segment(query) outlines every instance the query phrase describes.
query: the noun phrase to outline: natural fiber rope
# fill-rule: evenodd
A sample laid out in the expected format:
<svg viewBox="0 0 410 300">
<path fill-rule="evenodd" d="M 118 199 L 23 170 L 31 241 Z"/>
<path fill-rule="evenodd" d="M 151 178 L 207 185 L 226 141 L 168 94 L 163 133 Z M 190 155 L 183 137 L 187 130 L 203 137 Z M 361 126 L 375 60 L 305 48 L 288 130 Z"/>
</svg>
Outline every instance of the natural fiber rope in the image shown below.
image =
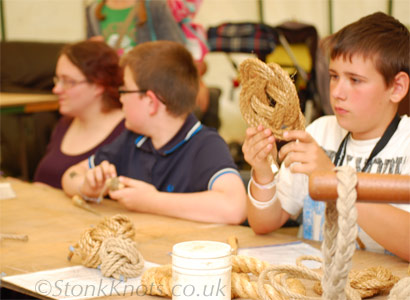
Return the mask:
<svg viewBox="0 0 410 300">
<path fill-rule="evenodd" d="M 318 297 L 306 296 L 306 291 L 304 285 L 296 278 L 301 278 L 316 281 L 320 284 L 315 286 L 315 292 L 320 295 L 322 294 L 320 282 L 322 276 L 312 270 L 307 268 L 302 265 L 302 261 L 311 260 L 322 262 L 319 257 L 309 256 L 301 256 L 296 260 L 297 267 L 285 265 L 275 266 L 256 258 L 247 256 L 233 255 L 232 260 L 231 289 L 231 294 L 232 298 L 239 298 L 260 300 L 261 299 L 294 299 L 313 300 L 321 299 Z M 348 275 L 351 281 L 351 285 L 363 298 L 372 296 L 384 291 L 388 291 L 399 278 L 392 275 L 390 271 L 382 267 L 377 267 L 378 271 L 373 273 L 373 268 L 360 271 L 353 271 Z M 151 268 L 144 272 L 141 282 L 143 286 L 149 287 L 148 293 L 152 295 L 167 297 L 172 297 L 172 265 L 165 265 L 163 266 Z M 259 276 L 259 280 L 255 281 L 251 276 L 255 277 Z M 389 300 L 406 299 L 404 298 L 393 298 Z"/>
<path fill-rule="evenodd" d="M 324 240 L 322 244 L 322 251 L 324 258 L 324 273 L 322 281 L 322 286 L 324 291 L 323 296 L 324 299 L 338 300 L 345 300 L 347 295 L 349 299 L 360 299 L 359 293 L 353 291 L 347 283 L 348 275 L 351 268 L 351 259 L 355 250 L 355 242 L 357 235 L 357 211 L 355 205 L 357 194 L 356 190 L 357 180 L 356 172 L 350 167 L 345 166 L 335 168 L 337 178 L 339 182 L 337 187 L 338 197 L 336 203 L 329 201 L 326 205 L 324 232 Z"/>
<path fill-rule="evenodd" d="M 397 283 L 399 278 L 395 276 L 388 270 L 382 267 L 374 267 L 360 271 L 353 271 L 349 273 L 351 266 L 351 261 L 355 248 L 355 240 L 357 236 L 357 212 L 355 206 L 355 202 L 357 198 L 356 188 L 357 182 L 357 177 L 355 171 L 350 167 L 345 166 L 335 168 L 338 181 L 338 198 L 336 204 L 332 202 L 327 203 L 325 215 L 324 238 L 322 246 L 322 252 L 324 256 L 324 275 L 322 280 L 323 294 L 323 299 L 346 299 L 346 294 L 349 299 L 358 299 L 370 297 L 380 292 L 387 291 L 395 285 L 390 294 L 389 300 L 404 299 L 410 299 L 409 277 L 404 278 Z M 317 285 L 313 288 L 321 294 L 321 287 Z M 349 276 L 349 284 L 345 285 L 348 281 Z"/>
<path fill-rule="evenodd" d="M 135 240 L 134 242 L 135 231 L 133 223 L 125 216 L 121 215 L 117 215 L 110 218 L 106 218 L 95 227 L 89 228 L 83 232 L 80 239 L 74 247 L 70 247 L 69 260 L 74 255 L 79 255 L 82 265 L 92 268 L 100 268 L 103 275 L 107 277 L 113 277 L 119 280 L 125 280 L 128 278 L 139 276 L 142 272 L 144 264 L 143 258 L 139 252 Z"/>
<path fill-rule="evenodd" d="M 98 197 L 98 201 L 99 203 L 101 202 L 108 191 L 114 191 L 119 190 L 124 188 L 124 184 L 120 182 L 119 178 L 118 177 L 114 177 L 112 178 L 108 178 L 105 183 L 103 188 L 100 193 Z"/>
<path fill-rule="evenodd" d="M 287 130 L 299 129 L 302 130 L 305 128 L 305 120 L 300 108 L 300 104 L 295 86 L 287 72 L 282 69 L 278 64 L 272 63 L 266 64 L 256 58 L 249 58 L 240 64 L 239 69 L 241 84 L 242 88 L 240 94 L 240 109 L 244 118 L 249 125 L 255 127 L 261 124 L 265 127 L 271 130 L 276 139 L 283 140 L 283 132 Z"/>
<path fill-rule="evenodd" d="M 410 299 L 410 277 L 406 277 L 402 279 L 391 289 L 388 300 L 397 300 Z"/>
<path fill-rule="evenodd" d="M 232 298 L 240 298 L 253 299 L 257 300 L 262 299 L 259 291 L 258 282 L 252 280 L 247 273 L 251 273 L 257 276 L 267 268 L 271 268 L 271 265 L 255 258 L 243 256 L 234 256 L 232 258 L 231 293 Z M 144 272 L 141 281 L 142 286 L 151 287 L 147 290 L 149 294 L 164 297 L 172 297 L 172 265 L 165 265 L 163 266 L 151 268 Z M 263 289 L 265 294 L 271 299 L 286 299 L 274 287 L 283 285 L 289 290 L 288 295 L 296 295 L 297 299 L 311 299 L 297 297 L 306 293 L 305 289 L 301 282 L 293 278 L 289 278 L 281 276 L 276 276 L 274 280 L 275 286 L 268 284 L 264 284 Z M 283 270 L 286 266 L 277 266 Z M 280 269 L 278 273 L 283 273 Z M 292 269 L 297 267 L 290 266 Z M 309 269 L 305 268 L 306 270 L 310 271 Z"/>
<path fill-rule="evenodd" d="M 17 240 L 24 241 L 28 241 L 28 237 L 27 235 L 15 234 L 0 233 L 0 241 L 5 240 L 3 239 Z"/>
<path fill-rule="evenodd" d="M 376 267 L 372 267 L 364 270 L 354 271 L 350 271 L 349 276 L 350 286 L 357 291 L 362 299 L 371 297 L 380 293 L 385 293 L 389 290 L 399 281 L 398 277 L 393 275 L 390 270 L 380 266 Z M 321 295 L 323 294 L 323 290 L 320 282 L 318 282 L 314 285 L 313 289 L 317 294 Z"/>
</svg>

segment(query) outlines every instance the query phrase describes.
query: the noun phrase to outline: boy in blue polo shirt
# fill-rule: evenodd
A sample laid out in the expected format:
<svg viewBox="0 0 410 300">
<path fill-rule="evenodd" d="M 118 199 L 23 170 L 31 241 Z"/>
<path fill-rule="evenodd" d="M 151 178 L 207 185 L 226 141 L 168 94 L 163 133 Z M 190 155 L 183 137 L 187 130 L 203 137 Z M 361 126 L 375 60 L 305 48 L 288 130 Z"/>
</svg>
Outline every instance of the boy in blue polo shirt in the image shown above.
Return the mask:
<svg viewBox="0 0 410 300">
<path fill-rule="evenodd" d="M 109 195 L 130 210 L 163 215 L 199 221 L 235 224 L 243 222 L 246 216 L 246 191 L 226 144 L 216 131 L 205 127 L 192 114 L 198 89 L 198 75 L 190 53 L 179 43 L 168 41 L 158 41 L 140 44 L 124 56 L 121 62 L 124 68 L 124 88 L 120 90 L 127 130 L 111 144 L 101 148 L 95 155 L 67 170 L 62 178 L 62 185 L 65 192 L 71 196 L 79 192 L 87 198 L 95 198 L 99 196 L 107 179 L 118 175 L 125 188 L 117 191 L 111 191 Z"/>
</svg>

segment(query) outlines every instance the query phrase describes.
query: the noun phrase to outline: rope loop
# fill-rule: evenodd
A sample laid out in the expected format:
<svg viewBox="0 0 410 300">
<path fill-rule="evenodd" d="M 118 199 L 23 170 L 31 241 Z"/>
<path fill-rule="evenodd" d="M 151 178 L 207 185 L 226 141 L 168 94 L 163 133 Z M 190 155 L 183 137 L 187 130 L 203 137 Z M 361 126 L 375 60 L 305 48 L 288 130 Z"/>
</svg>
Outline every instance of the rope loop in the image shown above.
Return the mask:
<svg viewBox="0 0 410 300">
<path fill-rule="evenodd" d="M 299 129 L 304 131 L 305 123 L 303 113 L 301 112 L 299 100 L 295 86 L 287 72 L 281 68 L 278 64 L 274 63 L 265 64 L 265 63 L 256 58 L 250 58 L 241 63 L 239 70 L 242 88 L 240 94 L 240 110 L 244 118 L 249 125 L 255 127 L 261 124 L 266 128 L 270 129 L 276 139 L 283 140 L 283 132 L 287 130 Z"/>
</svg>

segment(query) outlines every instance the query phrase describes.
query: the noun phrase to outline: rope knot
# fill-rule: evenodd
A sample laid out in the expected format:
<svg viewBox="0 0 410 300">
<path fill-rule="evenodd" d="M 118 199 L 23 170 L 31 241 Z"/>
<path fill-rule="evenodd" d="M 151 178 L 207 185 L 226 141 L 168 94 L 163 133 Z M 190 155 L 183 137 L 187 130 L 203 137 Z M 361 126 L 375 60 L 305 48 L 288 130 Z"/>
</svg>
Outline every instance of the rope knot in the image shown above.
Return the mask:
<svg viewBox="0 0 410 300">
<path fill-rule="evenodd" d="M 103 275 L 109 277 L 113 277 L 120 280 L 125 280 L 129 277 L 136 277 L 141 274 L 144 264 L 141 254 L 138 252 L 136 242 L 134 241 L 135 233 L 135 229 L 133 223 L 125 215 L 116 215 L 110 218 L 106 218 L 96 226 L 85 230 L 82 234 L 80 239 L 74 247 L 70 247 L 71 251 L 68 257 L 70 261 L 73 255 L 77 255 L 81 258 L 81 262 L 85 267 L 96 268 L 100 267 Z"/>
<path fill-rule="evenodd" d="M 142 255 L 138 251 L 136 242 L 130 239 L 124 239 L 120 237 L 112 237 L 103 241 L 100 248 L 99 253 L 101 260 L 101 271 L 104 276 L 109 277 L 113 277 L 116 279 L 121 280 L 125 277 L 137 277 L 141 272 L 144 265 Z"/>
<path fill-rule="evenodd" d="M 305 129 L 305 124 L 304 117 L 300 109 L 299 100 L 296 89 L 289 75 L 278 64 L 272 63 L 266 64 L 255 58 L 250 58 L 242 62 L 239 68 L 242 88 L 240 95 L 240 109 L 243 116 L 248 124 L 255 127 L 261 124 L 265 127 L 271 130 L 276 139 L 283 140 L 283 131 L 297 129 Z"/>
</svg>

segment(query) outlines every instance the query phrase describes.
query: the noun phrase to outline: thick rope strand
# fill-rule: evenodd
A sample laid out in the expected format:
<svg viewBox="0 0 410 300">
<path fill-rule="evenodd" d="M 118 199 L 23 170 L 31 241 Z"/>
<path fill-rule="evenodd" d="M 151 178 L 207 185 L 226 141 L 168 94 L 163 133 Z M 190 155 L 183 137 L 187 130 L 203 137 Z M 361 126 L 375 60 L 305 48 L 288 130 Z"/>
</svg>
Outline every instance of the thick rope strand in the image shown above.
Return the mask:
<svg viewBox="0 0 410 300">
<path fill-rule="evenodd" d="M 357 235 L 357 211 L 355 205 L 357 197 L 356 187 L 357 183 L 357 177 L 355 172 L 352 168 L 345 166 L 335 168 L 337 178 L 339 182 L 337 188 L 338 194 L 338 198 L 336 202 L 337 214 L 337 227 L 335 221 L 326 217 L 326 222 L 331 222 L 334 226 L 325 226 L 324 241 L 324 252 L 325 269 L 322 284 L 324 291 L 323 295 L 324 299 L 339 300 L 345 300 L 347 295 L 343 292 L 346 287 L 348 274 L 351 267 L 351 259 L 355 250 L 355 242 Z M 335 204 L 328 201 L 326 212 L 330 207 L 330 211 L 334 210 Z M 355 299 L 359 299 L 360 295 L 352 295 Z M 337 235 L 335 240 L 334 235 L 337 228 Z M 332 212 L 328 215 L 334 216 Z M 349 284 L 346 288 L 350 288 Z"/>
</svg>

